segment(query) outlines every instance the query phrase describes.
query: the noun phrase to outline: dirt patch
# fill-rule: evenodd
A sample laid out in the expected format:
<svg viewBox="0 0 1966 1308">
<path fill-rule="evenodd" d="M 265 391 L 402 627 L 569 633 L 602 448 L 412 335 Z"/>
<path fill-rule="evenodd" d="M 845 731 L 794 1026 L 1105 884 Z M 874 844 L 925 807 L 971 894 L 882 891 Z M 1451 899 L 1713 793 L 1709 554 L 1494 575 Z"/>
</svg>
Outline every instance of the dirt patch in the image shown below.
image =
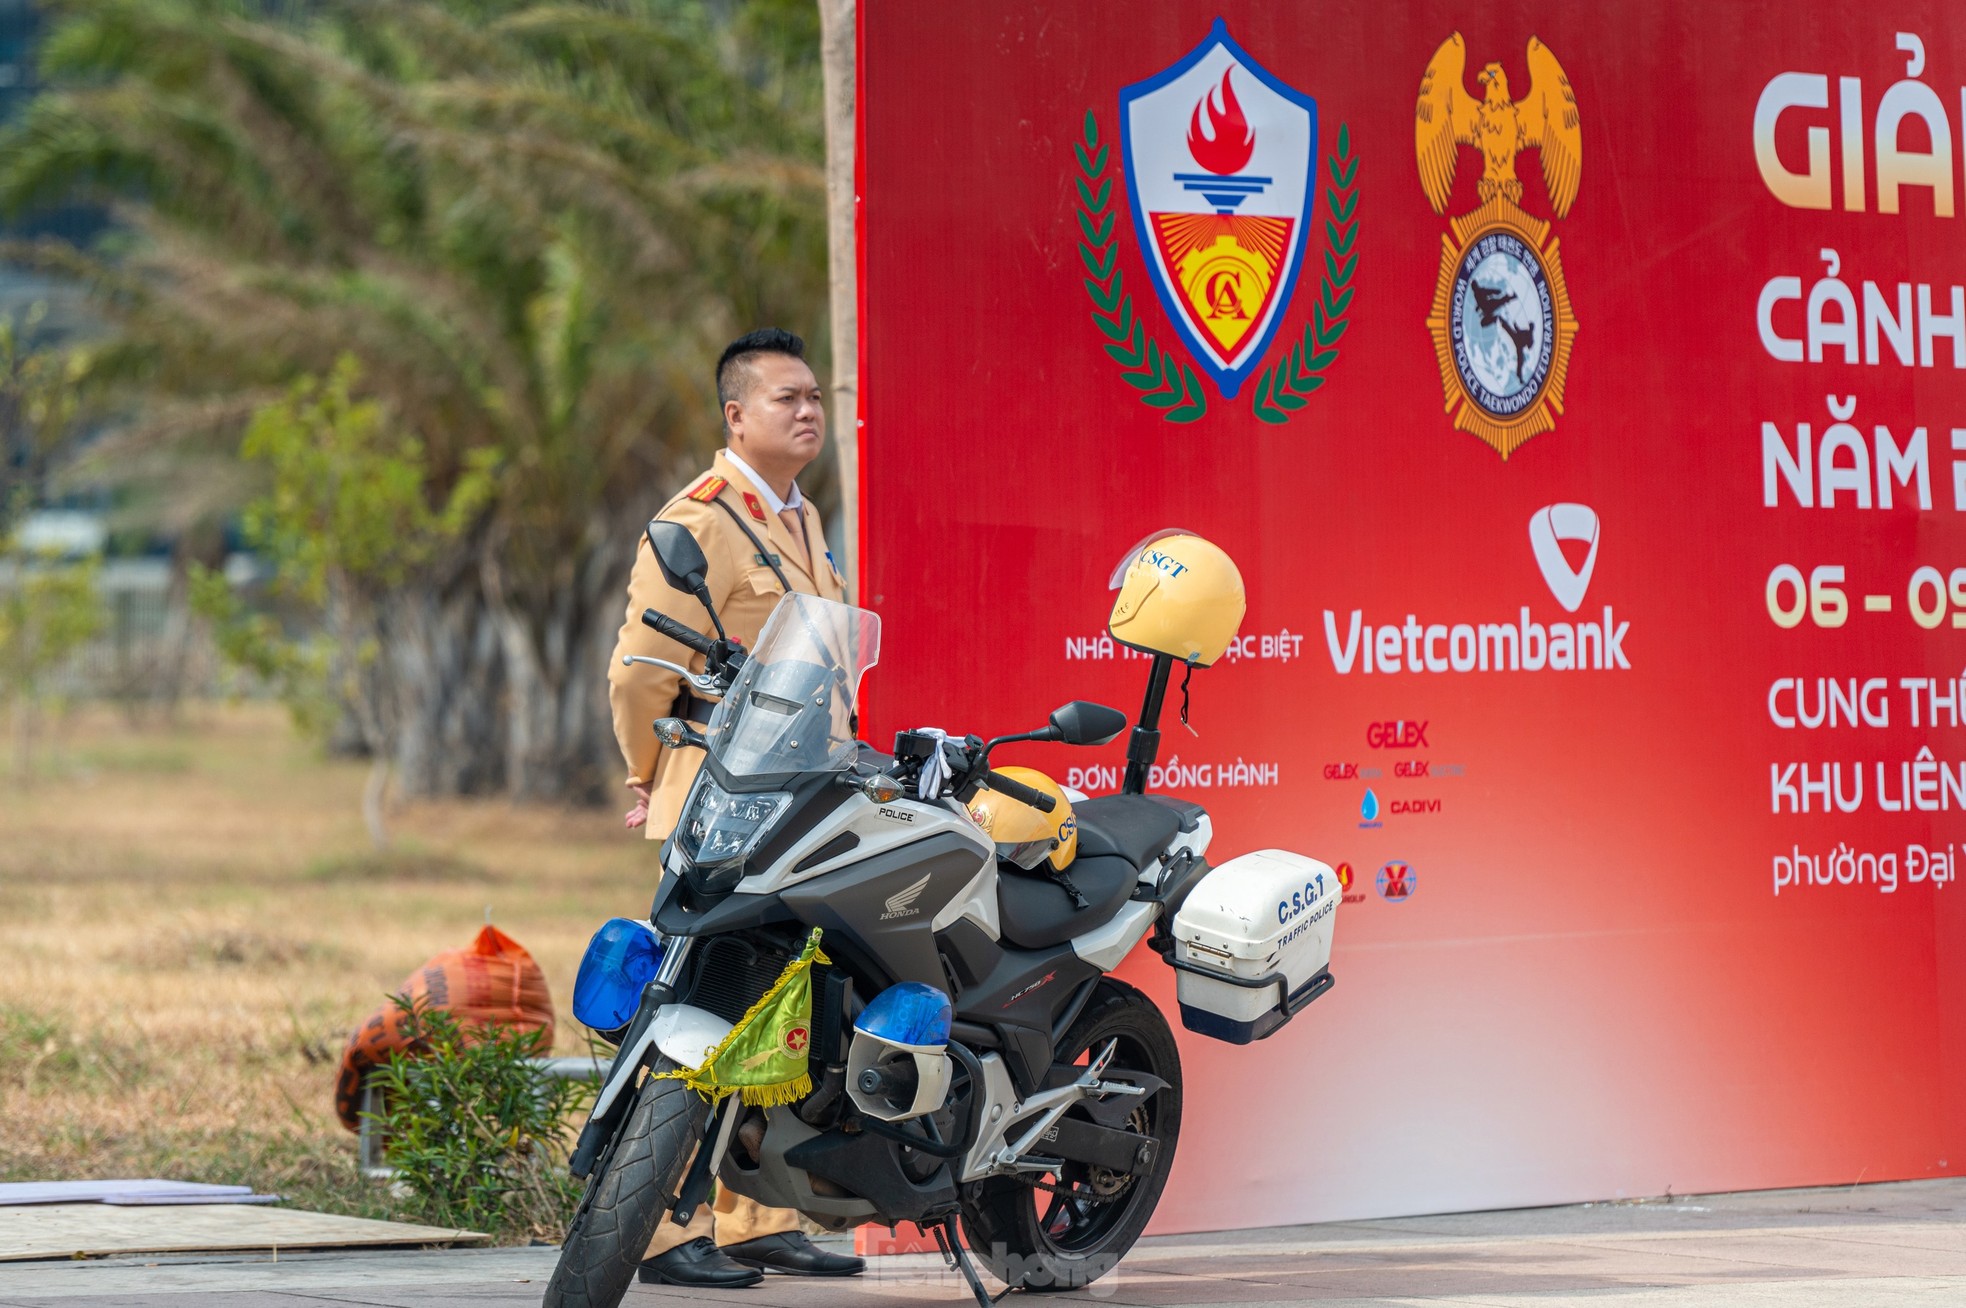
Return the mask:
<svg viewBox="0 0 1966 1308">
<path fill-rule="evenodd" d="M 310 938 L 284 936 L 247 928 L 186 929 L 162 935 L 138 950 L 132 961 L 135 965 L 155 970 L 214 968 L 280 969 L 303 965 L 332 966 L 350 961 L 347 949 Z"/>
<path fill-rule="evenodd" d="M 467 944 L 487 916 L 523 943 L 545 969 L 558 1014 L 557 1054 L 582 1052 L 581 1030 L 568 1009 L 577 962 L 592 930 L 609 916 L 644 913 L 656 883 L 653 850 L 608 810 L 530 809 L 501 801 L 417 803 L 390 812 L 395 849 L 374 855 L 360 813 L 364 764 L 331 759 L 293 735 L 281 709 L 251 705 L 196 710 L 177 726 L 132 726 L 115 712 L 80 711 L 62 748 L 105 765 L 95 775 L 52 775 L 0 799 L 0 1176 L 3 1180 L 156 1175 L 257 1185 L 326 1211 L 386 1217 L 394 1203 L 356 1170 L 353 1138 L 332 1117 L 332 1082 L 347 1033 L 430 954 Z"/>
<path fill-rule="evenodd" d="M 439 850 L 394 848 L 383 851 L 367 851 L 323 857 L 309 866 L 305 875 L 311 881 L 335 883 L 410 883 L 463 882 L 487 884 L 496 879 L 488 869 L 470 860 Z"/>
<path fill-rule="evenodd" d="M 17 1006 L 0 1006 L 0 1086 L 32 1096 L 103 1093 L 140 1084 L 151 1074 L 145 1050 L 122 1042 L 108 1041 L 95 1032 L 78 1033 L 60 1017 Z"/>
</svg>

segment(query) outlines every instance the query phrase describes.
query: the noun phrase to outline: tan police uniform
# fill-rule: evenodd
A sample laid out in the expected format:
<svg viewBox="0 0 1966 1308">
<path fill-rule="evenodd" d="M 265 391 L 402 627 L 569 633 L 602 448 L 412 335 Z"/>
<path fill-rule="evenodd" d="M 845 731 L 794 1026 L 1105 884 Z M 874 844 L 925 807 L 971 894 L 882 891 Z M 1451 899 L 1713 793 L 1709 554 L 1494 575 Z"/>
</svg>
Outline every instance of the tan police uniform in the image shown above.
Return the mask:
<svg viewBox="0 0 1966 1308">
<path fill-rule="evenodd" d="M 777 510 L 777 498 L 725 452 L 717 453 L 712 468 L 664 507 L 657 517 L 684 525 L 698 542 L 708 563 L 707 590 L 729 637 L 754 647 L 767 617 L 784 593 L 779 574 L 797 591 L 837 601 L 844 600 L 844 583 L 828 552 L 818 511 L 805 499 L 795 513 L 802 527 L 798 534 Z M 652 785 L 646 836 L 659 841 L 672 833 L 704 755 L 698 749 L 662 750 L 652 731 L 653 720 L 678 713 L 681 678 L 665 669 L 620 663 L 625 654 L 660 657 L 701 673 L 705 658 L 645 626 L 640 615 L 651 607 L 710 638 L 716 634 L 708 614 L 695 596 L 667 584 L 644 536 L 640 543 L 629 582 L 627 610 L 610 666 L 610 699 L 616 736 L 629 770 L 629 783 Z M 720 1246 L 799 1228 L 795 1211 L 769 1209 L 720 1187 L 714 1207 L 700 1206 L 687 1229 L 664 1219 L 646 1254 L 651 1258 L 694 1238 L 713 1235 Z"/>
<path fill-rule="evenodd" d="M 771 507 L 776 498 L 721 451 L 710 470 L 665 506 L 658 517 L 687 527 L 709 561 L 708 590 L 729 635 L 750 647 L 784 591 L 773 563 L 795 590 L 833 600 L 844 600 L 844 584 L 827 551 L 819 514 L 807 499 L 802 505 L 803 540 L 795 539 L 789 525 Z M 640 543 L 629 584 L 627 611 L 610 667 L 610 698 L 616 737 L 630 770 L 629 783 L 652 785 L 647 836 L 664 840 L 673 830 L 703 756 L 697 749 L 662 751 L 652 731 L 653 720 L 675 713 L 682 680 L 674 673 L 644 665 L 622 666 L 621 657 L 630 654 L 659 657 L 701 672 L 705 659 L 641 623 L 642 610 L 652 607 L 709 638 L 716 632 L 698 599 L 667 584 L 644 537 Z M 745 534 L 746 527 L 765 547 L 768 561 Z"/>
</svg>

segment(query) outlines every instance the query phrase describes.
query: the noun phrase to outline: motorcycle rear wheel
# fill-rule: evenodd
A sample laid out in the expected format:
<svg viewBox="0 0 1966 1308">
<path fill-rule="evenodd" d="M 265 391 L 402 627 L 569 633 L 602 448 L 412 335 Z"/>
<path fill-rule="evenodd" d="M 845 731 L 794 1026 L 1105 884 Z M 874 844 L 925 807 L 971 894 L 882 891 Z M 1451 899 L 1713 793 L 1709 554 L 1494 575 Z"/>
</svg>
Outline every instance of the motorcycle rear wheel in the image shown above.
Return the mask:
<svg viewBox="0 0 1966 1308">
<path fill-rule="evenodd" d="M 1113 1269 L 1141 1234 L 1154 1211 L 1172 1165 L 1180 1129 L 1182 1093 L 1178 1052 L 1170 1029 L 1156 1005 L 1132 986 L 1107 978 L 1065 1036 L 1054 1056 L 1062 1063 L 1082 1063 L 1113 1039 L 1119 1043 L 1108 1073 L 1129 1069 L 1157 1076 L 1168 1085 L 1131 1112 L 1123 1128 L 1160 1139 L 1155 1164 L 1145 1173 L 1115 1174 L 1069 1162 L 1061 1173 L 1039 1178 L 1062 1193 L 1039 1189 L 1016 1178 L 1000 1177 L 984 1182 L 980 1196 L 962 1205 L 962 1223 L 972 1253 L 1003 1283 L 1030 1291 L 1047 1292 L 1080 1290 Z"/>
<path fill-rule="evenodd" d="M 572 1223 L 544 1297 L 542 1308 L 616 1308 L 628 1289 L 705 1126 L 709 1110 L 702 1098 L 678 1081 L 650 1078 L 635 1092 L 637 1097 L 618 1138 L 593 1177 Z M 651 1073 L 669 1071 L 675 1064 L 659 1058 Z"/>
</svg>

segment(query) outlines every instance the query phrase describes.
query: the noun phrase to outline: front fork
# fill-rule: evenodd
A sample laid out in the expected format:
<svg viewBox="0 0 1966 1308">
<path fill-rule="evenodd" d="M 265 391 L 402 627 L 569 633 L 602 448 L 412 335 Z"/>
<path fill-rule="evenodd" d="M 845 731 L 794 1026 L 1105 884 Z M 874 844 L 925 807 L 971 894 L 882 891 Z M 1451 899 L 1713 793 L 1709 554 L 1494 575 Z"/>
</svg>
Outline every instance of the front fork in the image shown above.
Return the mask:
<svg viewBox="0 0 1966 1308">
<path fill-rule="evenodd" d="M 570 1157 L 569 1171 L 576 1178 L 586 1178 L 635 1099 L 626 1092 L 647 1056 L 642 1040 L 660 1008 L 677 999 L 676 984 L 697 939 L 692 936 L 662 937 L 664 952 L 655 977 L 644 988 L 637 1013 L 622 1037 L 597 1097 L 596 1103 Z"/>
</svg>

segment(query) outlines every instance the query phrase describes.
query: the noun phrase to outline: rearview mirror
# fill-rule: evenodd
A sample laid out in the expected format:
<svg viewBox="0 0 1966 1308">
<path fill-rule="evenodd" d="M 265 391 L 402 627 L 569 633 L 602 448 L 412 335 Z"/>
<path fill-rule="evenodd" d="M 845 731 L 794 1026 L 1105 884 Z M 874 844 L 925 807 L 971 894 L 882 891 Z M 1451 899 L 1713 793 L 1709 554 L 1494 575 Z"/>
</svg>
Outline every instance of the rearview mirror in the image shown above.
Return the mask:
<svg viewBox="0 0 1966 1308">
<path fill-rule="evenodd" d="M 1122 712 L 1106 706 L 1086 701 L 1073 701 L 1054 711 L 1049 720 L 1058 740 L 1071 745 L 1104 745 L 1117 737 L 1127 728 L 1128 720 Z"/>
<path fill-rule="evenodd" d="M 667 583 L 674 588 L 694 595 L 707 612 L 720 640 L 726 640 L 727 636 L 710 596 L 707 580 L 708 564 L 700 546 L 692 534 L 680 524 L 654 518 L 647 525 L 645 533 L 653 554 Z"/>
<path fill-rule="evenodd" d="M 656 519 L 647 523 L 646 536 L 667 584 L 685 593 L 698 594 L 705 588 L 708 569 L 707 561 L 699 545 L 688 529 L 677 523 Z"/>
</svg>

